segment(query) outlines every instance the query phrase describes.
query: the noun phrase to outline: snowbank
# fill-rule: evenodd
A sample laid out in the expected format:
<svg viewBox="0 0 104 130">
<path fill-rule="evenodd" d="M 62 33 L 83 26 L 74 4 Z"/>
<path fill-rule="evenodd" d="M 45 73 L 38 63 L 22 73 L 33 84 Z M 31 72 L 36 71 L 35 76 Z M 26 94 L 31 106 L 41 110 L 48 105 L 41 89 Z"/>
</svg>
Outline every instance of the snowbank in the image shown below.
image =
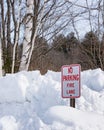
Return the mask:
<svg viewBox="0 0 104 130">
<path fill-rule="evenodd" d="M 104 128 L 104 76 L 104 72 L 100 69 L 97 69 L 93 70 L 88 70 L 81 73 L 81 97 L 77 99 L 76 100 L 76 109 L 69 107 L 69 99 L 62 99 L 61 94 L 61 74 L 60 72 L 56 72 L 48 71 L 48 73 L 43 76 L 44 75 L 41 75 L 39 71 L 25 72 L 25 71 L 14 74 L 10 74 L 2 78 L 0 78 L 0 130 L 103 130 Z"/>
</svg>

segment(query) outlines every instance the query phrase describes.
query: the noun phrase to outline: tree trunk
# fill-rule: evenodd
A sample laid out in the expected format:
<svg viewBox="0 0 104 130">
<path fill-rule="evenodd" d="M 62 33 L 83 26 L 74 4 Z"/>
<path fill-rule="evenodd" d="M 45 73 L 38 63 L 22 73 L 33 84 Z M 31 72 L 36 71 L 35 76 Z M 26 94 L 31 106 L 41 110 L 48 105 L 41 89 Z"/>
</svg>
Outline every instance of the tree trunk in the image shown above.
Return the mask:
<svg viewBox="0 0 104 130">
<path fill-rule="evenodd" d="M 31 42 L 32 30 L 32 22 L 33 8 L 33 0 L 27 0 L 27 14 L 26 12 L 27 16 L 26 23 L 25 22 L 26 25 L 25 30 L 25 34 L 23 44 L 23 49 L 21 61 L 19 69 L 19 71 L 26 70 L 27 70 L 27 67 L 26 67 L 29 55 L 31 44 L 30 46 Z"/>
<path fill-rule="evenodd" d="M 21 4 L 19 1 L 18 10 L 18 17 L 16 22 L 15 16 L 15 12 L 16 11 L 12 10 L 12 14 L 14 18 L 15 34 L 15 38 L 14 42 L 13 51 L 12 64 L 12 71 L 10 72 L 14 73 L 15 64 L 16 56 L 16 49 L 18 44 L 19 36 L 20 20 L 20 14 L 21 8 Z M 14 6 L 14 5 L 13 4 L 13 6 Z M 13 7 L 12 6 L 12 8 L 13 8 Z"/>
<path fill-rule="evenodd" d="M 28 7 L 27 5 L 27 16 L 29 13 L 29 16 L 27 18 L 26 27 L 25 34 L 25 38 L 23 44 L 23 50 L 22 59 L 20 65 L 19 71 L 24 70 L 26 70 L 27 71 L 29 67 L 32 54 L 34 47 L 35 42 L 37 34 L 39 29 L 42 24 L 41 24 L 44 12 L 45 2 L 44 0 L 43 5 L 41 8 L 40 14 L 38 14 L 39 12 L 38 13 L 40 2 L 39 0 L 37 4 L 35 1 L 35 3 L 31 0 L 32 1 L 28 0 L 27 3 Z M 34 17 L 32 17 L 32 15 L 34 12 Z M 34 11 L 33 8 L 33 2 L 34 4 Z"/>
<path fill-rule="evenodd" d="M 4 74 L 2 74 L 2 46 L 1 46 L 1 30 L 0 30 L 0 77 Z M 0 28 L 1 29 L 1 28 Z"/>
</svg>

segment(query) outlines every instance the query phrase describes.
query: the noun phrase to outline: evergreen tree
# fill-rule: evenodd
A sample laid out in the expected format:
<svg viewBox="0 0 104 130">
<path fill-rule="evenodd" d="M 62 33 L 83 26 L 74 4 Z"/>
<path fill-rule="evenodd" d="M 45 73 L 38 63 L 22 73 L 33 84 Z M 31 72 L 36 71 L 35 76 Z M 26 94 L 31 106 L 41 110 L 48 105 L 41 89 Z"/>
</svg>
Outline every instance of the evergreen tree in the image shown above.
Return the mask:
<svg viewBox="0 0 104 130">
<path fill-rule="evenodd" d="M 99 44 L 100 44 L 99 40 L 97 36 L 94 32 L 90 31 L 91 32 L 86 33 L 84 38 L 82 42 L 82 50 L 83 48 L 82 52 L 85 56 L 86 57 L 87 57 L 88 62 L 92 63 L 90 65 L 91 68 L 95 68 L 100 67 L 99 54 Z"/>
<path fill-rule="evenodd" d="M 67 37 L 67 47 L 69 51 L 73 50 L 74 48 L 78 47 L 79 43 L 79 42 L 75 36 L 74 32 L 72 32 L 68 34 Z"/>
<path fill-rule="evenodd" d="M 47 59 L 47 55 L 46 55 L 49 48 L 49 44 L 48 46 L 46 39 L 42 37 L 37 36 L 36 39 L 36 41 L 33 52 L 30 64 L 29 69 L 30 70 L 38 69 L 39 70 L 43 73 L 46 73 L 42 71 L 45 71 L 47 70 L 47 65 L 49 61 Z"/>
<path fill-rule="evenodd" d="M 61 34 L 57 36 L 56 35 L 53 41 L 52 46 L 54 49 L 54 50 L 59 51 L 63 51 L 61 52 L 67 53 L 67 41 L 66 37 L 62 34 Z"/>
</svg>

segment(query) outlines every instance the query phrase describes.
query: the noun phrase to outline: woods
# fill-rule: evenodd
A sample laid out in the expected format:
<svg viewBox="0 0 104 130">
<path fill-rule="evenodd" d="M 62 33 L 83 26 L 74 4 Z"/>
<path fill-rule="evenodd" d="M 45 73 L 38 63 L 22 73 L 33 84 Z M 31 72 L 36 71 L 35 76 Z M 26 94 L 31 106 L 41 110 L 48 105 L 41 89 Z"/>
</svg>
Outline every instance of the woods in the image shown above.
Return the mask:
<svg viewBox="0 0 104 130">
<path fill-rule="evenodd" d="M 104 69 L 104 0 L 98 0 L 94 1 L 84 0 L 83 2 L 79 2 L 79 0 L 75 1 L 63 0 L 62 1 L 58 0 L 17 0 L 19 1 L 13 0 L 0 0 L 0 76 L 4 75 L 7 73 L 13 73 L 24 70 L 28 71 L 29 70 L 36 70 L 36 69 L 40 70 L 43 75 L 49 70 L 60 71 L 61 65 L 68 64 L 77 63 L 81 64 L 83 70 L 88 69 L 99 68 Z"/>
</svg>

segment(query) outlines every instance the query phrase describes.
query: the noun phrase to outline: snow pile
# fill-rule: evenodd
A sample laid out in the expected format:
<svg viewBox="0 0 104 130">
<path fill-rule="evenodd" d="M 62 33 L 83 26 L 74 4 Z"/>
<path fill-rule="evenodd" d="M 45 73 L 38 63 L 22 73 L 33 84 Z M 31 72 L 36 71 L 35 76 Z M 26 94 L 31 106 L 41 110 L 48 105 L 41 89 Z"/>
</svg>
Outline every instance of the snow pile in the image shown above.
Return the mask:
<svg viewBox="0 0 104 130">
<path fill-rule="evenodd" d="M 39 71 L 25 72 L 25 71 L 14 74 L 11 74 L 6 76 L 2 78 L 0 78 L 0 130 L 103 130 L 104 128 L 104 77 L 104 73 L 101 69 L 97 69 L 95 70 L 91 70 L 85 71 L 81 73 L 81 83 L 81 97 L 77 99 L 76 100 L 76 109 L 69 107 L 69 99 L 62 99 L 61 94 L 61 74 L 60 72 L 56 72 L 48 71 L 47 75 L 42 76 Z"/>
<path fill-rule="evenodd" d="M 98 92 L 102 91 L 103 89 L 104 91 L 104 72 L 100 69 L 94 69 L 96 70 L 91 71 L 93 70 L 86 71 L 82 73 L 82 84 L 86 84 L 89 88 Z"/>
</svg>

